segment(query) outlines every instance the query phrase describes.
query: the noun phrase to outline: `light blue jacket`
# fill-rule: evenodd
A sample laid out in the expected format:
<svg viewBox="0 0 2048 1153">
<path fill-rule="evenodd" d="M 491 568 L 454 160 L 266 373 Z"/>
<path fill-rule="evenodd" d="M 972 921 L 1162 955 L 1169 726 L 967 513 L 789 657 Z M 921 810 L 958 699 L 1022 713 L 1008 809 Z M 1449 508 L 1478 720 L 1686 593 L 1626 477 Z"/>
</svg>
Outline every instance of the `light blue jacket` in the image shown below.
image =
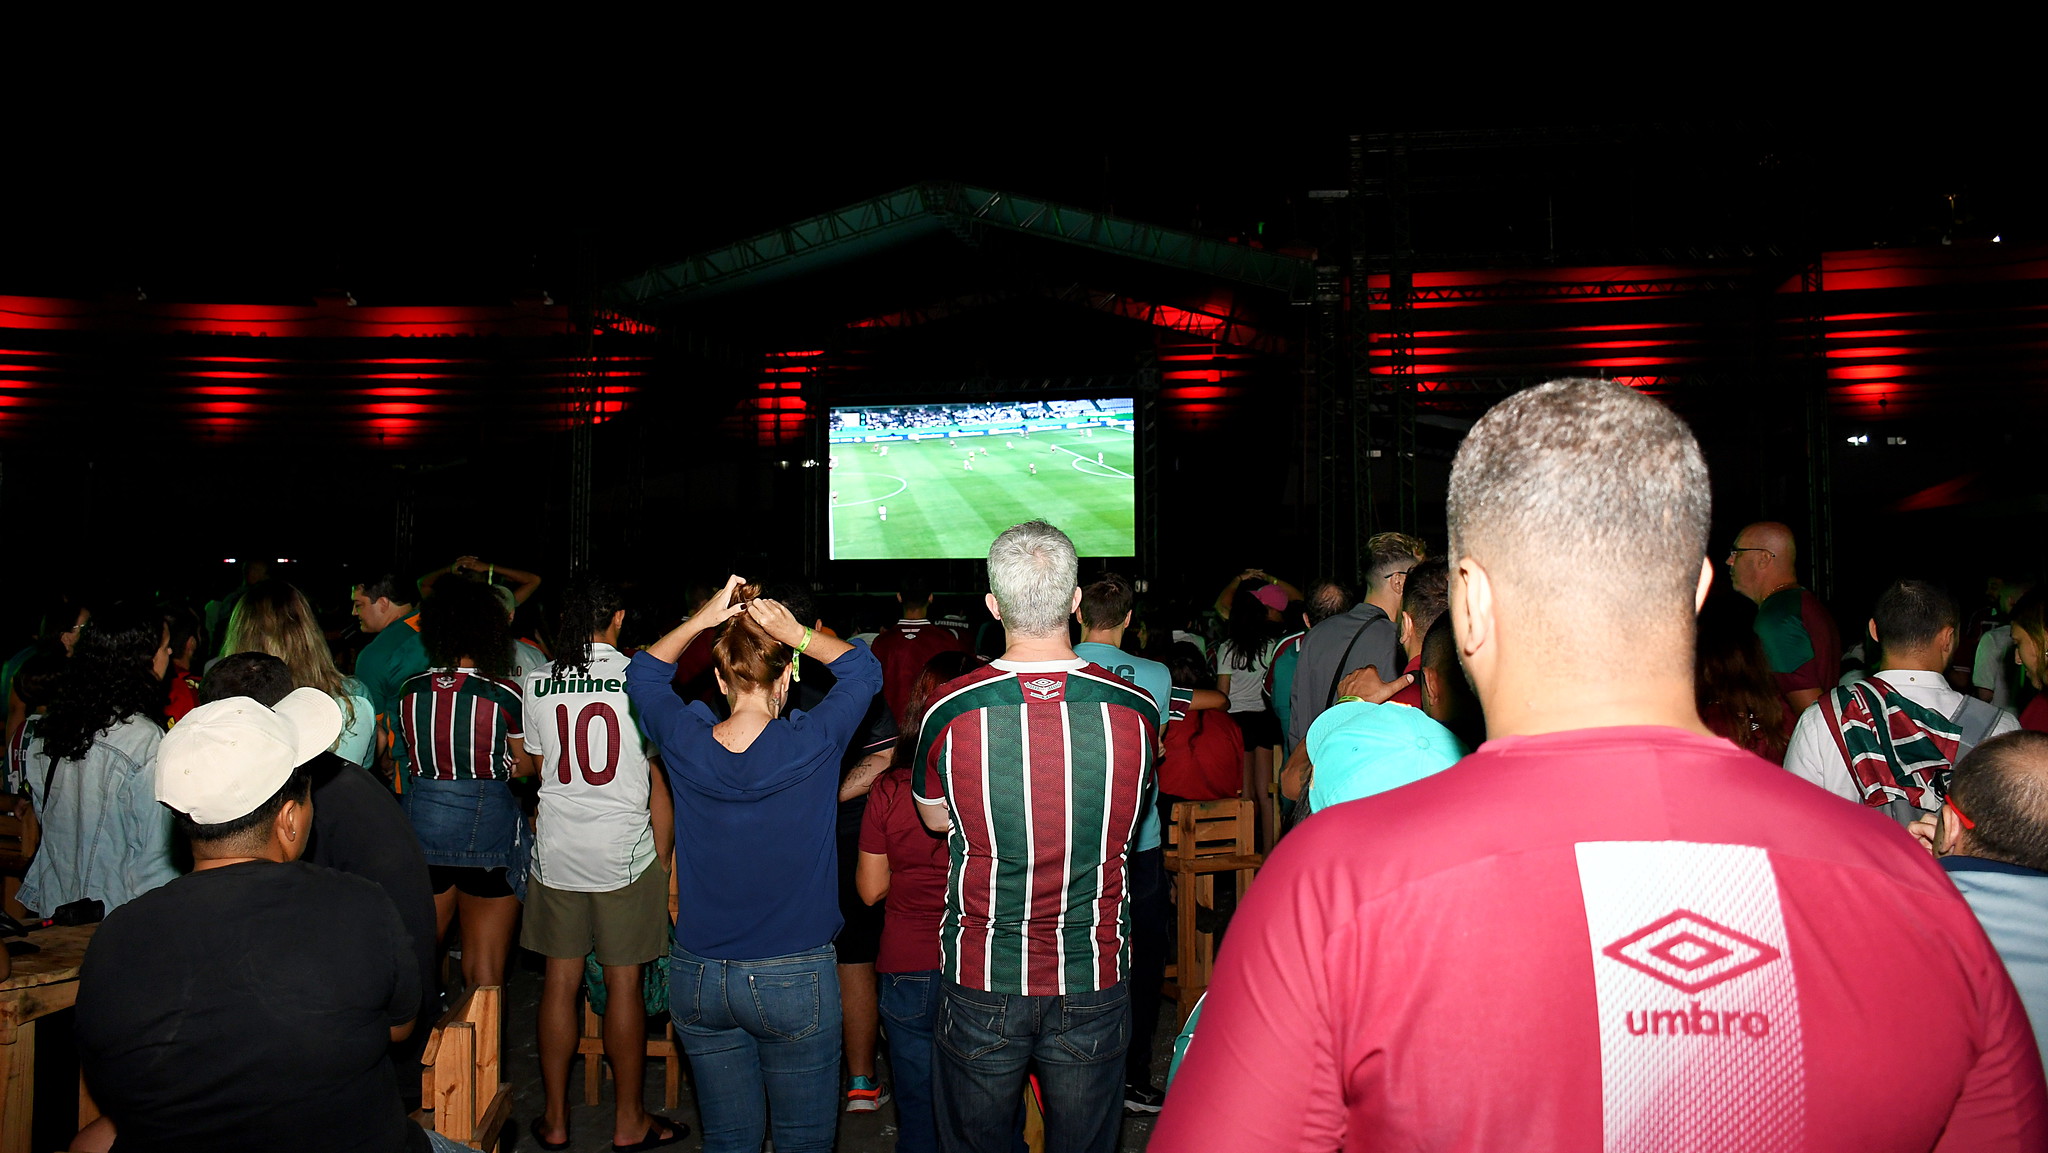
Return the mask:
<svg viewBox="0 0 2048 1153">
<path fill-rule="evenodd" d="M 41 842 L 17 896 L 21 904 L 46 917 L 69 902 L 89 897 L 103 901 L 108 912 L 178 876 L 172 860 L 172 813 L 155 798 L 156 753 L 164 732 L 151 719 L 130 717 L 98 735 L 82 760 L 59 762 L 53 772 L 39 741 L 29 749 L 27 781 L 41 828 Z"/>
<path fill-rule="evenodd" d="M 2000 861 L 1968 856 L 1946 856 L 1939 861 L 1976 916 L 2005 965 L 2027 1011 L 2040 1049 L 2048 1055 L 2048 873 Z"/>
</svg>

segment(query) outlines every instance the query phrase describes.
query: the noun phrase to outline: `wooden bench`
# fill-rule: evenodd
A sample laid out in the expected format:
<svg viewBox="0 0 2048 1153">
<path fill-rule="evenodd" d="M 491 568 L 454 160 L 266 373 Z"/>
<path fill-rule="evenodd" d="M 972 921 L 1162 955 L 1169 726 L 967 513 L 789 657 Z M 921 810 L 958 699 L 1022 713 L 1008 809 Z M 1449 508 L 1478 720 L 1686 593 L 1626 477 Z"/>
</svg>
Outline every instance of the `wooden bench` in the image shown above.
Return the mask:
<svg viewBox="0 0 2048 1153">
<path fill-rule="evenodd" d="M 435 1025 L 423 1053 L 422 1110 L 413 1119 L 434 1132 L 477 1149 L 494 1148 L 507 1120 L 512 1101 L 511 1087 L 501 1080 L 501 987 L 487 986 L 470 989 Z"/>
<path fill-rule="evenodd" d="M 1242 900 L 1264 858 L 1256 850 L 1257 807 L 1251 799 L 1237 798 L 1175 804 L 1165 846 L 1165 869 L 1173 884 L 1177 924 L 1177 957 L 1169 968 L 1164 993 L 1175 1001 L 1181 1026 L 1211 982 L 1216 944 L 1215 934 L 1198 929 L 1197 910 L 1214 909 L 1216 876 L 1234 873 L 1238 899 Z"/>
</svg>

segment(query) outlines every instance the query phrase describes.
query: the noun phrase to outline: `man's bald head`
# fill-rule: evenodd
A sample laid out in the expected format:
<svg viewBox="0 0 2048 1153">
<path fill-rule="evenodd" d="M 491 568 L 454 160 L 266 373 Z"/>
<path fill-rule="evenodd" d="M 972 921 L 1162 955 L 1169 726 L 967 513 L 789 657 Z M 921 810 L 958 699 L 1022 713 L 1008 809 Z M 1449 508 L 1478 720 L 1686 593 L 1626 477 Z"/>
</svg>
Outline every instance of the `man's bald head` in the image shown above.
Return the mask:
<svg viewBox="0 0 2048 1153">
<path fill-rule="evenodd" d="M 1953 851 L 2048 872 L 2048 733 L 2019 730 L 1982 742 L 1956 765 L 1950 788 L 1952 805 L 1973 822 L 1973 827 L 1963 830 Z"/>
<path fill-rule="evenodd" d="M 1731 586 L 1739 593 L 1759 603 L 1781 588 L 1796 584 L 1796 543 L 1791 529 L 1781 522 L 1763 521 L 1745 526 L 1737 535 L 1726 558 Z"/>
</svg>

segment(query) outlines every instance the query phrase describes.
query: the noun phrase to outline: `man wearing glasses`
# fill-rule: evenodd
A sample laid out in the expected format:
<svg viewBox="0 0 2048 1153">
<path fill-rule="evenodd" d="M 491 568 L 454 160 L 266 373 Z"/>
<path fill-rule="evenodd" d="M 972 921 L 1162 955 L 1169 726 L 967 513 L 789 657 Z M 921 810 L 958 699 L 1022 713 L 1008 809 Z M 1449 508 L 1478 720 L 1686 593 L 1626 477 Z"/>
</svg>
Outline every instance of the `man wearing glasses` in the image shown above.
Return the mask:
<svg viewBox="0 0 2048 1153">
<path fill-rule="evenodd" d="M 1839 680 L 1841 652 L 1839 635 L 1830 613 L 1816 596 L 1799 585 L 1795 572 L 1795 544 L 1790 528 L 1779 522 L 1757 522 L 1742 529 L 1725 558 L 1732 588 L 1759 605 L 1755 627 L 1778 687 L 1795 718 Z"/>
</svg>

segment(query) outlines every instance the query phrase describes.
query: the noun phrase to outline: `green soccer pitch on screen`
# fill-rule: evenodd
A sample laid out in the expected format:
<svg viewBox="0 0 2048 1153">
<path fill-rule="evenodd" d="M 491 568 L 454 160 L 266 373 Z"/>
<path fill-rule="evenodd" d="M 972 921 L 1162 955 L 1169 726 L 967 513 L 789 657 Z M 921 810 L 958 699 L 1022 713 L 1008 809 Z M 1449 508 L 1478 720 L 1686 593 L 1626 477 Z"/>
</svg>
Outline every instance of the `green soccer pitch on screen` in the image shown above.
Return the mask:
<svg viewBox="0 0 2048 1153">
<path fill-rule="evenodd" d="M 830 408 L 827 516 L 832 560 L 981 558 L 999 532 L 1024 520 L 1044 519 L 1066 531 L 1083 557 L 1126 557 L 1135 554 L 1136 443 L 1133 401 L 1129 398 L 977 401 Z"/>
</svg>

